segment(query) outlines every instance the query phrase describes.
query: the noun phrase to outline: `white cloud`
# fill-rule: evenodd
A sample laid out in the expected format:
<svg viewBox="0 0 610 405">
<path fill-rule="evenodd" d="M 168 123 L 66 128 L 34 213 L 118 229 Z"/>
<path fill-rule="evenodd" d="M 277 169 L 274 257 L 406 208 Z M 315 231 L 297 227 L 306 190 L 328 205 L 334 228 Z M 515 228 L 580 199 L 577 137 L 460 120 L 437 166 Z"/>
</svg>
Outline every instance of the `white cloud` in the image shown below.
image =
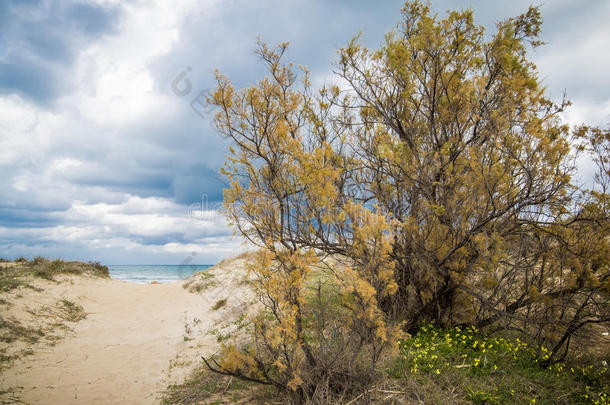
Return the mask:
<svg viewBox="0 0 610 405">
<path fill-rule="evenodd" d="M 610 125 L 610 94 L 608 99 L 601 102 L 580 102 L 568 107 L 565 112 L 562 113 L 563 120 L 571 126 L 571 127 L 584 124 L 605 127 Z"/>
<path fill-rule="evenodd" d="M 22 133 L 26 133 L 31 131 L 37 126 L 39 118 L 39 113 L 36 108 L 28 104 L 20 97 L 16 95 L 8 95 L 4 97 L 0 97 L 0 125 L 0 134 L 6 137 L 9 134 L 17 132 Z"/>
<path fill-rule="evenodd" d="M 76 68 L 76 73 L 79 91 L 75 96 L 76 100 L 69 100 L 69 104 L 77 106 L 81 115 L 91 122 L 104 126 L 112 125 L 121 126 L 139 121 L 155 114 L 166 113 L 176 105 L 159 91 L 166 83 L 156 83 L 151 67 L 152 63 L 172 50 L 180 40 L 180 29 L 185 19 L 195 14 L 210 13 L 218 2 L 211 0 L 202 2 L 194 1 L 169 2 L 160 0 L 141 3 L 123 3 L 123 14 L 119 31 L 91 45 L 81 53 Z"/>
<path fill-rule="evenodd" d="M 366 36 L 376 41 L 399 20 L 400 0 L 394 4 L 341 6 L 337 4 L 301 1 L 288 5 L 268 0 L 255 5 L 215 0 L 151 1 L 93 0 L 98 4 L 120 9 L 116 25 L 98 35 L 75 41 L 57 52 L 75 51 L 66 61 L 51 64 L 61 70 L 61 88 L 52 105 L 41 105 L 15 94 L 0 94 L 0 220 L 0 254 L 13 256 L 18 254 L 58 256 L 121 263 L 180 262 L 183 256 L 197 251 L 199 259 L 211 262 L 243 250 L 240 240 L 232 240 L 228 226 L 212 204 L 207 205 L 199 199 L 203 193 L 219 195 L 220 183 L 213 183 L 216 166 L 223 160 L 225 143 L 190 109 L 188 97 L 180 98 L 170 92 L 171 79 L 187 66 L 192 66 L 193 93 L 211 85 L 211 70 L 218 66 L 241 86 L 245 86 L 261 73 L 252 52 L 258 34 L 272 44 L 280 40 L 294 40 L 288 56 L 311 67 L 314 84 L 338 80 L 329 74 L 334 50 L 364 27 Z M 533 55 L 552 97 L 558 98 L 566 87 L 575 104 L 563 115 L 568 123 L 610 123 L 610 77 L 605 73 L 610 60 L 605 49 L 610 48 L 610 24 L 590 23 L 605 19 L 610 6 L 600 6 L 598 16 L 590 13 L 568 25 L 550 18 L 544 27 L 562 26 L 564 33 L 556 28 L 547 45 Z M 489 20 L 500 19 L 496 5 L 474 4 Z M 573 4 L 567 1 L 545 5 L 542 10 L 551 14 Z M 522 12 L 527 2 L 503 5 L 502 13 L 512 7 Z M 320 23 L 320 16 L 334 14 L 333 24 Z M 460 6 L 447 3 L 444 9 Z M 589 170 L 584 162 L 580 172 Z M 35 59 L 45 62 L 42 54 Z"/>
<path fill-rule="evenodd" d="M 68 158 L 59 158 L 61 159 L 56 159 L 51 162 L 50 166 L 50 170 L 55 171 L 64 172 L 68 170 L 77 170 L 79 166 L 80 166 L 84 163 L 78 159 Z"/>
</svg>

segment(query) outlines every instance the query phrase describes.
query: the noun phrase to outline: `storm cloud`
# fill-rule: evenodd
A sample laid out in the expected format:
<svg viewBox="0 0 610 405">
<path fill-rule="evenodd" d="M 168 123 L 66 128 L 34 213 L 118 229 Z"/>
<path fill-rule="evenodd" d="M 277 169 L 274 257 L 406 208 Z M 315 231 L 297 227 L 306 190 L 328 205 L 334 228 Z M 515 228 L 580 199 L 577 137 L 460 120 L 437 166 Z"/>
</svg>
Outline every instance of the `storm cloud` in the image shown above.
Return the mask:
<svg viewBox="0 0 610 405">
<path fill-rule="evenodd" d="M 193 102 L 199 95 L 214 86 L 213 72 L 217 67 L 239 87 L 251 85 L 265 73 L 253 53 L 258 37 L 272 44 L 287 40 L 292 43 L 286 56 L 297 65 L 307 65 L 318 84 L 331 77 L 337 49 L 361 31 L 364 44 L 374 48 L 382 42 L 384 34 L 399 22 L 402 1 L 365 1 L 343 2 L 262 0 L 258 2 L 230 1 L 25 1 L 13 0 L 0 2 L 0 187 L 0 256 L 8 257 L 44 255 L 68 259 L 97 260 L 112 264 L 139 263 L 177 263 L 196 252 L 196 262 L 213 263 L 244 248 L 218 212 L 225 182 L 218 172 L 226 156 L 227 144 L 210 125 L 210 112 Z M 544 46 L 531 53 L 550 96 L 559 101 L 565 92 L 574 104 L 564 117 L 572 125 L 584 122 L 603 125 L 610 123 L 610 78 L 605 69 L 608 65 L 610 2 L 559 0 L 542 5 Z M 525 11 L 531 2 L 443 1 L 433 1 L 433 9 L 441 15 L 449 8 L 472 7 L 478 22 L 490 27 L 501 20 Z M 171 85 L 182 72 L 192 85 L 188 94 L 177 95 Z"/>
</svg>

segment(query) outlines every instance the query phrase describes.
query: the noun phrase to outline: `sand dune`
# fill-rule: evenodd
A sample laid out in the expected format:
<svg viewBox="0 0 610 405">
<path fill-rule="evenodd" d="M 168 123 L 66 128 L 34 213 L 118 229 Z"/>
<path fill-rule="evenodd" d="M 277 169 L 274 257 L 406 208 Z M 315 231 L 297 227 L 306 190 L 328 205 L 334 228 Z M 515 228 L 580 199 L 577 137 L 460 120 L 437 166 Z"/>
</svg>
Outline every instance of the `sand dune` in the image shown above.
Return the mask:
<svg viewBox="0 0 610 405">
<path fill-rule="evenodd" d="M 41 291 L 20 288 L 10 298 L 14 303 L 6 316 L 18 317 L 26 312 L 26 308 L 60 299 L 68 299 L 80 304 L 87 314 L 86 319 L 69 324 L 71 331 L 54 345 L 38 344 L 32 347 L 34 353 L 15 361 L 11 367 L 0 374 L 0 387 L 5 403 L 12 397 L 29 404 L 147 404 L 158 403 L 158 393 L 169 383 L 179 381 L 198 360 L 200 355 L 213 353 L 217 348 L 216 339 L 206 332 L 220 323 L 238 316 L 252 299 L 248 284 L 244 279 L 244 257 L 222 262 L 202 275 L 194 275 L 189 281 L 165 284 L 141 285 L 114 280 L 80 276 L 63 277 L 58 284 L 45 281 L 36 281 Z M 213 311 L 214 304 L 223 299 L 228 300 L 223 307 Z"/>
</svg>

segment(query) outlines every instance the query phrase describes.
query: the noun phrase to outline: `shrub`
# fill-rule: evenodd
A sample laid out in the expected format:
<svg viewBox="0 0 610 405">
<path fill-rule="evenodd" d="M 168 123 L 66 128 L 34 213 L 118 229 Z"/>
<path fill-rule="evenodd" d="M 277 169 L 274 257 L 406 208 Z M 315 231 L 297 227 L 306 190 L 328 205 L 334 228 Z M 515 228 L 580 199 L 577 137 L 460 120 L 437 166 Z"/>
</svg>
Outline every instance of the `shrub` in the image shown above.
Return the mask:
<svg viewBox="0 0 610 405">
<path fill-rule="evenodd" d="M 32 260 L 32 264 L 35 265 L 40 265 L 45 263 L 49 261 L 43 257 L 39 256 L 37 256 Z"/>
<path fill-rule="evenodd" d="M 212 310 L 217 310 L 225 306 L 227 302 L 227 299 L 221 299 L 217 301 L 212 308 Z"/>
<path fill-rule="evenodd" d="M 218 359 L 206 359 L 211 370 L 276 387 L 291 403 L 339 401 L 356 396 L 379 376 L 376 367 L 384 350 L 396 345 L 398 329 L 388 324 L 384 315 L 377 307 L 374 288 L 349 267 L 337 267 L 330 271 L 317 268 L 318 258 L 312 253 L 284 253 L 277 262 L 267 251 L 261 251 L 250 271 L 255 272 L 255 287 L 265 308 L 243 329 L 247 331 L 246 340 L 226 342 Z"/>
<path fill-rule="evenodd" d="M 93 273 L 98 276 L 105 277 L 110 277 L 109 268 L 96 261 L 96 262 L 89 261 L 88 263 L 87 263 L 89 267 L 93 269 Z"/>
<path fill-rule="evenodd" d="M 376 52 L 362 47 L 357 37 L 340 50 L 336 73 L 346 86 L 328 85 L 314 92 L 305 69 L 300 88 L 292 66 L 281 63 L 287 44 L 271 49 L 260 42 L 258 53 L 270 74 L 251 88 L 236 90 L 225 76 L 217 73 L 217 88 L 208 102 L 220 108 L 214 120 L 218 131 L 233 141 L 223 172 L 231 183 L 224 196 L 227 217 L 239 233 L 262 250 L 254 269 L 256 288 L 265 309 L 253 323 L 251 342 L 240 348 L 228 346 L 216 370 L 276 386 L 290 394 L 295 403 L 317 396 L 359 390 L 371 380 L 362 377 L 362 369 L 372 371 L 385 348 L 390 347 L 396 326 L 403 322 L 410 333 L 424 320 L 443 326 L 469 324 L 495 331 L 509 330 L 550 349 L 544 360 L 550 364 L 565 357 L 574 338 L 591 332 L 593 325 L 610 323 L 610 210 L 608 160 L 610 136 L 603 131 L 584 127 L 573 133 L 559 118 L 567 102 L 556 104 L 546 98 L 534 65 L 527 58 L 528 45 L 538 46 L 541 20 L 538 8 L 497 24 L 497 31 L 486 37 L 483 28 L 474 24 L 471 11 L 451 12 L 442 20 L 431 14 L 428 5 L 409 0 L 403 9 L 403 21 Z M 589 150 L 599 168 L 596 191 L 581 189 L 571 182 L 576 150 Z M 324 276 L 341 298 L 339 305 L 318 307 L 308 295 L 314 265 L 328 269 Z M 327 364 L 329 346 L 338 351 L 339 361 Z M 322 295 L 317 303 L 329 301 Z"/>
</svg>

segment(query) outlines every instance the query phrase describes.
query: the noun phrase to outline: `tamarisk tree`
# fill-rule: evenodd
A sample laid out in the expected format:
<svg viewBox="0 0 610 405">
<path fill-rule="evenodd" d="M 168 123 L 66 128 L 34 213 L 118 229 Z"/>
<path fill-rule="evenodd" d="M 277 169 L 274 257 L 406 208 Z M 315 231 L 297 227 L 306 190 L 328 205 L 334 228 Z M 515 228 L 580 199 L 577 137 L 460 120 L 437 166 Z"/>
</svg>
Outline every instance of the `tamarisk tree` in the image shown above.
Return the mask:
<svg viewBox="0 0 610 405">
<path fill-rule="evenodd" d="M 226 77 L 217 72 L 217 87 L 209 102 L 219 108 L 214 119 L 219 132 L 233 141 L 224 171 L 231 184 L 225 192 L 225 212 L 238 233 L 262 250 L 252 269 L 264 309 L 254 326 L 254 342 L 246 348 L 230 347 L 216 370 L 293 390 L 300 399 L 316 394 L 321 380 L 328 382 L 368 373 L 400 328 L 411 331 L 420 321 L 434 321 L 441 325 L 466 324 L 523 334 L 538 344 L 550 344 L 551 350 L 541 355 L 547 363 L 565 356 L 571 338 L 591 325 L 609 321 L 610 261 L 608 230 L 608 194 L 605 186 L 587 192 L 573 183 L 576 153 L 586 150 L 594 151 L 598 184 L 608 184 L 608 132 L 584 127 L 573 133 L 558 117 L 569 102 L 554 103 L 546 97 L 534 64 L 528 60 L 527 48 L 540 46 L 541 17 L 537 8 L 531 7 L 523 15 L 500 22 L 491 36 L 473 22 L 472 11 L 452 11 L 443 20 L 431 14 L 427 5 L 409 0 L 402 9 L 402 22 L 388 34 L 379 50 L 365 49 L 356 37 L 340 50 L 335 72 L 337 81 L 314 91 L 305 68 L 299 76 L 292 65 L 281 62 L 287 43 L 272 49 L 259 42 L 258 54 L 268 70 L 268 76 L 252 87 L 236 90 Z M 358 373 L 347 371 L 355 358 L 361 360 Z M 333 371 L 340 358 L 344 365 Z"/>
</svg>

